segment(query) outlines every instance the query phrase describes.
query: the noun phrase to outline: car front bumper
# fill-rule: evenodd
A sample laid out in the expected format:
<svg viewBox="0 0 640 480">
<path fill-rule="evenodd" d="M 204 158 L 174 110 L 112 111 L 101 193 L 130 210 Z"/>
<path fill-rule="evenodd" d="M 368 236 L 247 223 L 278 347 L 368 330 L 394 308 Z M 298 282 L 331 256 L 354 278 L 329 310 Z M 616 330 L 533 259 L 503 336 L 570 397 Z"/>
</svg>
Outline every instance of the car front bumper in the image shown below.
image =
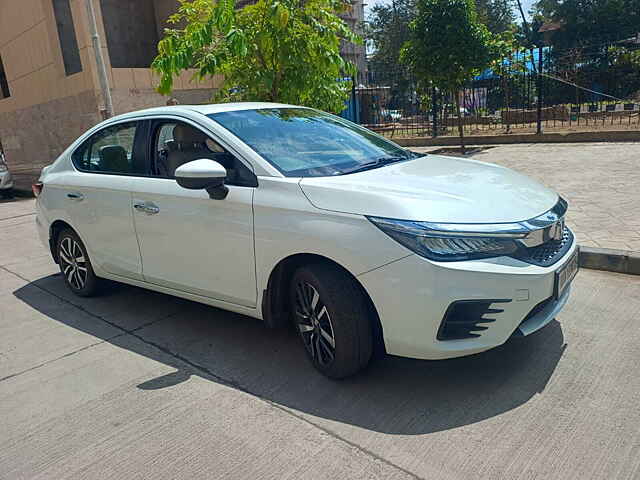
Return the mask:
<svg viewBox="0 0 640 480">
<path fill-rule="evenodd" d="M 400 356 L 423 359 L 445 359 L 478 353 L 501 345 L 513 336 L 529 335 L 552 321 L 565 304 L 570 294 L 570 285 L 556 298 L 554 294 L 556 273 L 578 250 L 574 239 L 573 244 L 557 262 L 548 267 L 537 266 L 507 257 L 459 262 L 433 262 L 416 255 L 411 255 L 359 276 L 360 281 L 369 294 L 379 314 L 387 353 Z M 484 314 L 483 318 L 493 320 L 482 324 L 483 330 L 474 331 L 474 338 L 440 340 L 440 329 L 449 308 L 459 302 L 483 303 L 495 312 Z"/>
<path fill-rule="evenodd" d="M 13 188 L 14 185 L 12 176 L 10 172 L 6 171 L 7 172 L 1 172 L 0 175 L 0 190 L 5 190 Z"/>
</svg>

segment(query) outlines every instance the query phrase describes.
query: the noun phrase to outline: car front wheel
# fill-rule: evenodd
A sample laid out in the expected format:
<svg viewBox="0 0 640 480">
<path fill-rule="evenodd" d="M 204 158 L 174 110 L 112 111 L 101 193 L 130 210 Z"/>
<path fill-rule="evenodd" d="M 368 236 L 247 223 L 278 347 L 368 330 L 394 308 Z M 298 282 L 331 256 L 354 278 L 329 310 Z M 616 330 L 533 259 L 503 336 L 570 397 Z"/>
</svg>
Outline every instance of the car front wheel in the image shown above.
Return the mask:
<svg viewBox="0 0 640 480">
<path fill-rule="evenodd" d="M 57 256 L 59 265 L 66 284 L 71 291 L 77 295 L 85 297 L 92 296 L 97 293 L 99 280 L 95 275 L 88 256 L 86 249 L 84 245 L 76 233 L 73 230 L 67 229 L 58 234 L 57 245 Z"/>
<path fill-rule="evenodd" d="M 372 353 L 373 342 L 369 308 L 363 291 L 355 281 L 339 268 L 326 264 L 315 264 L 299 268 L 293 276 L 290 289 L 290 305 L 295 325 L 304 344 L 309 359 L 320 372 L 331 378 L 342 378 L 355 374 L 369 363 Z"/>
</svg>

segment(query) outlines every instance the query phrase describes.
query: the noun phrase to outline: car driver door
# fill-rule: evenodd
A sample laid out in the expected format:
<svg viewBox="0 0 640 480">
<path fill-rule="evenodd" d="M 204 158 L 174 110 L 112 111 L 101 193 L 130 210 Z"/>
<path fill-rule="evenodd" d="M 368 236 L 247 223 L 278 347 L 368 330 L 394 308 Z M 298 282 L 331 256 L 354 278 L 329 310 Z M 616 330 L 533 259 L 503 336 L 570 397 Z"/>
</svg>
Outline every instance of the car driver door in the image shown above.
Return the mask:
<svg viewBox="0 0 640 480">
<path fill-rule="evenodd" d="M 134 179 L 132 184 L 134 221 L 141 253 L 144 279 L 150 283 L 239 305 L 254 307 L 256 303 L 256 292 L 252 201 L 257 179 L 248 168 L 195 125 L 168 119 L 153 121 L 151 129 L 151 153 L 154 160 L 154 173 L 152 177 Z M 176 168 L 190 161 L 202 158 L 217 160 L 227 169 L 228 196 L 221 200 L 211 199 L 206 190 L 190 190 L 180 187 L 173 177 Z"/>
</svg>

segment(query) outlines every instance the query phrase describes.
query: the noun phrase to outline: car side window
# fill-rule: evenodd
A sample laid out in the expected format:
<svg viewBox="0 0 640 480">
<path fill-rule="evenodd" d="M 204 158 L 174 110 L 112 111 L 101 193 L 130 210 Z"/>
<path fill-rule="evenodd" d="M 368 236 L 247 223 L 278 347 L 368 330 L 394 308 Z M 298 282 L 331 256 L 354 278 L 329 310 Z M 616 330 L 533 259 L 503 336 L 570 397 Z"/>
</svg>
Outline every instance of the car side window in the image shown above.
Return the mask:
<svg viewBox="0 0 640 480">
<path fill-rule="evenodd" d="M 99 173 L 105 173 L 141 175 L 146 174 L 146 166 L 143 158 L 135 154 L 135 139 L 138 126 L 138 122 L 128 122 L 111 126 L 103 129 L 93 135 L 86 141 L 73 153 L 72 158 L 75 166 L 80 170 Z"/>
<path fill-rule="evenodd" d="M 175 170 L 180 166 L 191 161 L 201 159 L 209 159 L 217 161 L 227 170 L 227 177 L 225 183 L 229 185 L 246 186 L 257 186 L 257 181 L 255 176 L 245 165 L 213 139 L 200 130 L 185 123 L 173 121 L 169 122 L 157 122 L 154 129 L 153 144 L 153 171 L 155 176 L 171 179 L 175 178 Z"/>
</svg>

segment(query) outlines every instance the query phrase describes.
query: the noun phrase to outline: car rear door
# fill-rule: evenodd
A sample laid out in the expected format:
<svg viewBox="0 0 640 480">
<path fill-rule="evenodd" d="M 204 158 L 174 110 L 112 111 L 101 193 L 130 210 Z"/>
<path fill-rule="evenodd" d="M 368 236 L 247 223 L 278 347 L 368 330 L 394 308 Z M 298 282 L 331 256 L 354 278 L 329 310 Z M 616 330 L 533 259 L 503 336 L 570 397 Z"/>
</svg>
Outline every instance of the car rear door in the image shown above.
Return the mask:
<svg viewBox="0 0 640 480">
<path fill-rule="evenodd" d="M 72 154 L 73 163 L 78 172 L 68 178 L 64 199 L 74 227 L 85 243 L 94 264 L 108 273 L 133 279 L 142 280 L 142 264 L 133 222 L 131 203 L 131 190 L 132 182 L 137 175 L 145 175 L 148 164 L 146 152 L 147 121 L 127 121 L 108 126 L 95 133 Z"/>
<path fill-rule="evenodd" d="M 252 173 L 245 165 L 242 175 L 237 172 L 238 160 L 194 123 L 186 123 L 171 119 L 156 119 L 150 126 L 150 150 L 155 178 L 135 178 L 131 186 L 133 194 L 132 201 L 134 221 L 141 252 L 144 280 L 150 283 L 243 306 L 252 307 L 256 305 L 256 292 L 252 205 L 255 185 L 251 180 Z M 201 157 L 219 160 L 228 170 L 228 196 L 222 200 L 212 200 L 205 190 L 188 190 L 179 186 L 173 176 L 176 166 Z"/>
</svg>

